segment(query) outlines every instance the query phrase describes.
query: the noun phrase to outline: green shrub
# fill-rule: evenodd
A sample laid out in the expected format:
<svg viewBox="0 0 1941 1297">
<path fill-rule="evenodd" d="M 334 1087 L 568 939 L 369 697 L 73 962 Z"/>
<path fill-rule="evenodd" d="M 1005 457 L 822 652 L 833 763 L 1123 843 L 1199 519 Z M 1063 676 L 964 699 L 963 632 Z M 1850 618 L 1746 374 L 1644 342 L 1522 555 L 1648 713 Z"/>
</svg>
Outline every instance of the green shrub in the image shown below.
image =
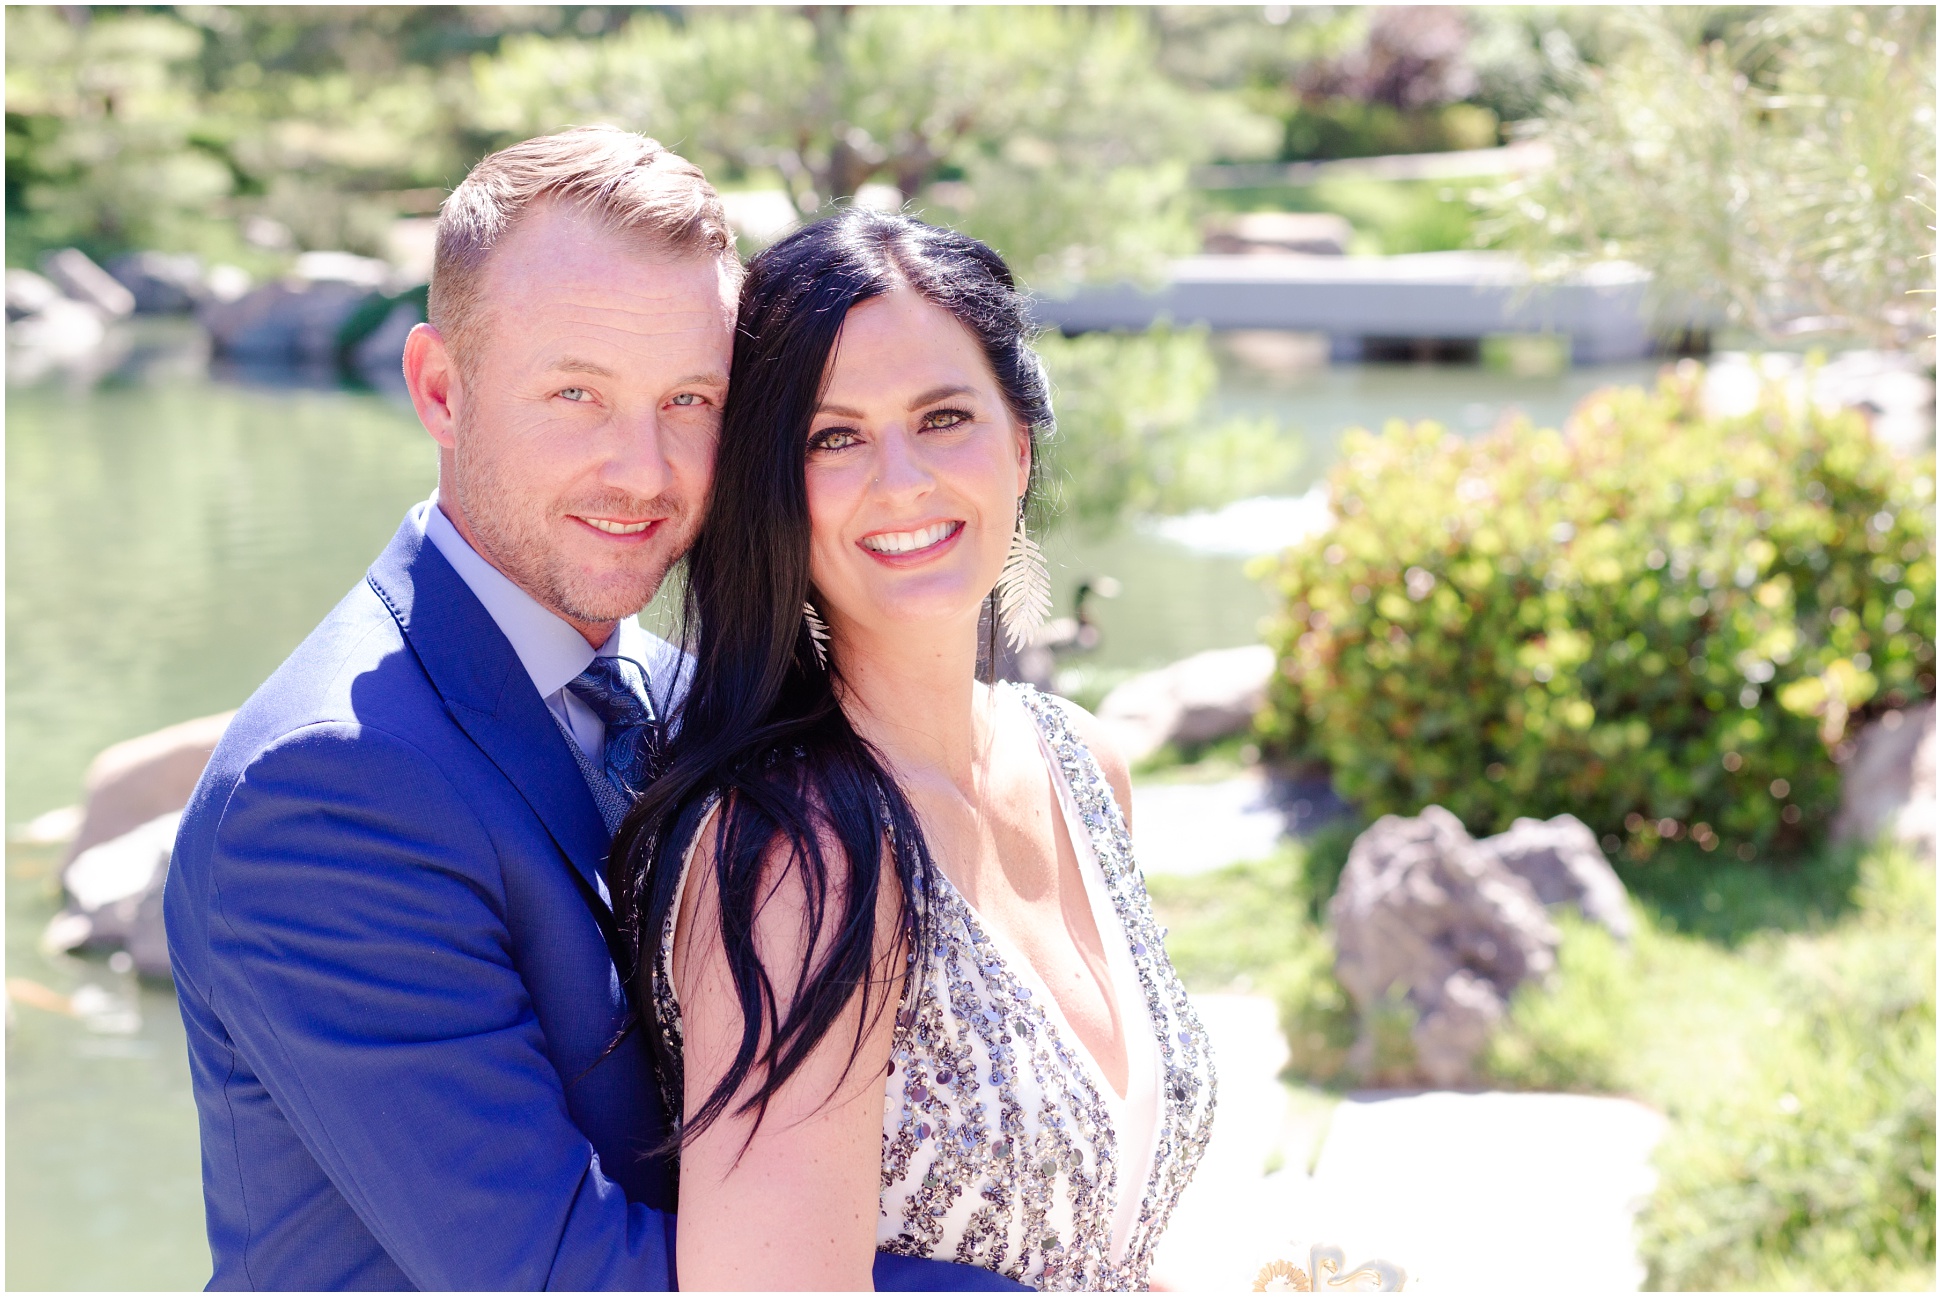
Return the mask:
<svg viewBox="0 0 1941 1297">
<path fill-rule="evenodd" d="M 1268 634 L 1282 661 L 1260 724 L 1267 745 L 1330 764 L 1338 789 L 1370 816 L 1444 804 L 1476 832 L 1503 830 L 1515 816 L 1573 813 L 1641 860 L 1666 836 L 1749 858 L 1767 846 L 1810 842 L 1837 804 L 1839 748 L 1854 721 L 1934 693 L 1933 459 L 1899 460 L 1874 442 L 1859 415 L 1796 410 L 1776 391 L 1744 418 L 1708 419 L 1699 410 L 1700 367 L 1688 362 L 1666 372 L 1655 390 L 1612 389 L 1586 399 L 1561 433 L 1518 424 L 1468 443 L 1429 423 L 1351 435 L 1329 485 L 1336 526 L 1287 552 L 1277 567 L 1283 610 Z"/>
</svg>

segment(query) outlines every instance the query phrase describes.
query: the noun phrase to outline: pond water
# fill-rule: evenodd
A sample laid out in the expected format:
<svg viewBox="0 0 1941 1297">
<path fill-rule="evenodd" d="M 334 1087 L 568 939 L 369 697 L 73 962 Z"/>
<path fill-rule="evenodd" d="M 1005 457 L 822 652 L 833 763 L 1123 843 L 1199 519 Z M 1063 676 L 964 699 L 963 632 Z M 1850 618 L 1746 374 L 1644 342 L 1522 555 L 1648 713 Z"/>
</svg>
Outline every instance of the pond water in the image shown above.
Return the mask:
<svg viewBox="0 0 1941 1297">
<path fill-rule="evenodd" d="M 431 446 L 402 397 L 266 377 L 210 376 L 190 340 L 160 332 L 108 376 L 47 375 L 6 392 L 6 815 L 11 826 L 77 800 L 81 773 L 95 752 L 116 741 L 239 704 L 360 576 L 410 504 L 428 494 L 436 470 Z M 99 961 L 40 953 L 36 938 L 58 904 L 58 849 L 12 841 L 7 852 L 7 1286 L 11 1288 L 188 1288 L 207 1282 L 197 1147 L 181 1028 L 167 986 L 141 985 Z M 1295 495 L 1325 470 L 1342 429 L 1395 417 L 1439 419 L 1461 432 L 1489 428 L 1512 406 L 1551 422 L 1593 386 L 1648 377 L 1649 365 L 1525 380 L 1468 368 L 1351 367 L 1275 374 L 1228 355 L 1220 406 L 1274 413 L 1307 449 L 1298 477 L 1270 489 Z M 1055 535 L 1049 545 L 1061 606 L 1084 576 L 1115 576 L 1123 593 L 1096 609 L 1104 640 L 1088 667 L 1108 673 L 1161 664 L 1200 649 L 1252 642 L 1269 602 L 1236 553 L 1194 549 L 1135 526 L 1106 537 Z M 93 1007 L 78 1017 L 35 1006 L 62 998 Z"/>
</svg>

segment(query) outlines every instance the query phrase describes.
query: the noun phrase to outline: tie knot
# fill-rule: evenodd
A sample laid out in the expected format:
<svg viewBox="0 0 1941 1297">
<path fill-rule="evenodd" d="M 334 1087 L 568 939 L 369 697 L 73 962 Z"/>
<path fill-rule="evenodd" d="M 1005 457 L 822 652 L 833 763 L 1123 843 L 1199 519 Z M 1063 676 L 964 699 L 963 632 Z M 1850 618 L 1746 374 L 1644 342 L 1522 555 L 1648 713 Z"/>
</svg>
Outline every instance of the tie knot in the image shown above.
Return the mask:
<svg viewBox="0 0 1941 1297">
<path fill-rule="evenodd" d="M 653 718 L 646 701 L 645 680 L 640 668 L 629 659 L 620 657 L 596 657 L 592 663 L 568 685 L 569 689 L 591 709 L 609 729 L 628 729 L 650 723 Z"/>
</svg>

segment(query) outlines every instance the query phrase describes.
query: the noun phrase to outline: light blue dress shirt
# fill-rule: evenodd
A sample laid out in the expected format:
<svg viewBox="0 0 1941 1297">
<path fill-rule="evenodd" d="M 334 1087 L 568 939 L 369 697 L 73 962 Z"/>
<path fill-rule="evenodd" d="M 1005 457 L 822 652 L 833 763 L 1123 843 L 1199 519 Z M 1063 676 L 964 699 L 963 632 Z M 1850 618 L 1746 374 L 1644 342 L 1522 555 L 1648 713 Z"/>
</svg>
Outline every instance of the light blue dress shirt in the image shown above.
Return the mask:
<svg viewBox="0 0 1941 1297">
<path fill-rule="evenodd" d="M 632 617 L 621 620 L 606 642 L 596 650 L 576 628 L 544 606 L 474 550 L 442 510 L 435 490 L 430 499 L 413 509 L 412 516 L 429 540 L 459 575 L 505 635 L 547 707 L 597 769 L 603 758 L 604 726 L 598 716 L 567 687 L 598 656 L 627 656 L 645 670 L 656 714 L 669 717 L 684 692 L 691 659 L 670 644 L 642 629 Z"/>
</svg>

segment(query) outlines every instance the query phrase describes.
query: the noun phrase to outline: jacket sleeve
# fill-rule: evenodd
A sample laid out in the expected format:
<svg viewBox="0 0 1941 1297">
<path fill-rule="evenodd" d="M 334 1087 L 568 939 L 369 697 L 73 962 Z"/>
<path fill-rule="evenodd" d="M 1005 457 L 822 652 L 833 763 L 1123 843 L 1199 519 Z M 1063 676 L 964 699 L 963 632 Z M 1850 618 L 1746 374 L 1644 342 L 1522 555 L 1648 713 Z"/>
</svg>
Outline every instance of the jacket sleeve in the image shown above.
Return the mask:
<svg viewBox="0 0 1941 1297">
<path fill-rule="evenodd" d="M 211 863 L 210 996 L 238 1047 L 311 1154 L 394 1261 L 419 1289 L 672 1289 L 674 1217 L 628 1201 L 571 1119 L 522 978 L 513 963 L 495 846 L 465 798 L 429 757 L 400 738 L 350 722 L 306 727 L 275 742 L 250 763 L 222 809 Z"/>
</svg>

